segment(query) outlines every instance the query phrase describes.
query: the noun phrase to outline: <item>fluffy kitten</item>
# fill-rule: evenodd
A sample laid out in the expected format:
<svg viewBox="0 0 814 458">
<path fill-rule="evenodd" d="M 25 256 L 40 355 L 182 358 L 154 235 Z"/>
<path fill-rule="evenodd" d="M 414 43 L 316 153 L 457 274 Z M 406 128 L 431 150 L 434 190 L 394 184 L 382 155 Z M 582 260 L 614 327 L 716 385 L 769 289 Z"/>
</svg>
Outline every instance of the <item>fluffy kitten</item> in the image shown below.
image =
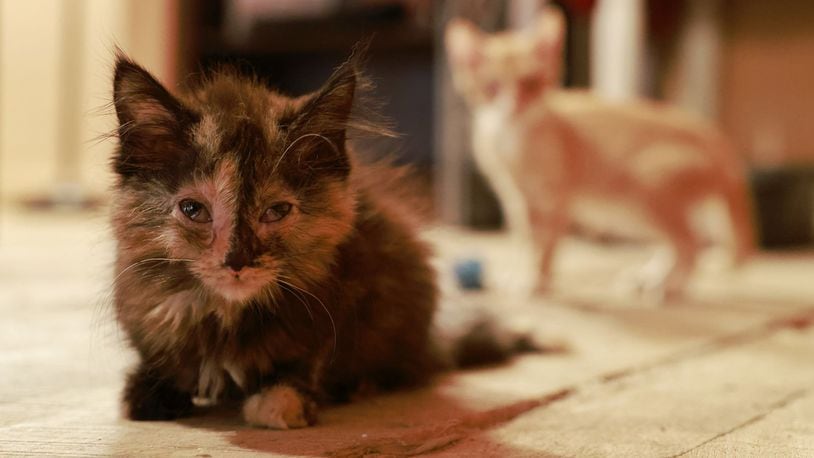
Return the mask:
<svg viewBox="0 0 814 458">
<path fill-rule="evenodd" d="M 716 129 L 665 106 L 643 101 L 615 104 L 596 97 L 587 92 L 560 89 L 561 53 L 564 31 L 563 15 L 554 9 L 547 9 L 535 29 L 487 35 L 465 20 L 453 20 L 447 28 L 446 43 L 455 86 L 463 94 L 473 113 L 473 146 L 477 164 L 496 191 L 511 230 L 530 235 L 539 251 L 539 289 L 544 290 L 549 286 L 552 261 L 557 243 L 570 224 L 574 205 L 585 198 L 615 201 L 638 211 L 668 238 L 675 252 L 675 262 L 647 286 L 666 296 L 679 294 L 693 268 L 703 241 L 690 222 L 691 211 L 699 202 L 710 197 L 722 197 L 732 219 L 736 259 L 743 260 L 753 248 L 753 232 L 743 166 L 727 139 Z"/>
<path fill-rule="evenodd" d="M 126 415 L 135 420 L 171 419 L 190 413 L 195 396 L 213 401 L 233 393 L 243 400 L 243 417 L 251 424 L 284 429 L 314 424 L 317 403 L 348 398 L 362 386 L 393 387 L 425 382 L 440 366 L 428 336 L 437 300 L 436 280 L 428 262 L 429 249 L 414 235 L 414 218 L 404 201 L 376 185 L 394 176 L 392 170 L 362 166 L 345 143 L 359 81 L 354 58 L 340 67 L 318 92 L 296 98 L 286 97 L 249 78 L 218 71 L 186 93 L 173 95 L 140 66 L 120 54 L 115 68 L 114 97 L 120 146 L 112 162 L 117 179 L 112 222 L 117 242 L 115 305 L 117 319 L 141 358 L 137 368 L 129 374 L 123 396 Z"/>
</svg>

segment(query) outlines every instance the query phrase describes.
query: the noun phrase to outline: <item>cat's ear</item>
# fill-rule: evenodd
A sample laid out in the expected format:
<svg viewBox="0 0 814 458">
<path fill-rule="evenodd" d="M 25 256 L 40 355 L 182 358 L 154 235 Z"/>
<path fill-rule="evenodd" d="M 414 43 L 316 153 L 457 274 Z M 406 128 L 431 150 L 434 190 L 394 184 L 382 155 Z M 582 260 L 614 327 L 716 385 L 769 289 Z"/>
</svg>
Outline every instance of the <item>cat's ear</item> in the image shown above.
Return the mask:
<svg viewBox="0 0 814 458">
<path fill-rule="evenodd" d="M 359 76 L 358 69 L 361 51 L 357 48 L 351 58 L 337 69 L 320 89 L 306 100 L 291 126 L 293 135 L 291 146 L 295 146 L 293 142 L 299 142 L 297 158 L 299 164 L 313 171 L 324 171 L 346 176 L 350 169 L 350 162 L 346 152 L 346 137 Z"/>
<path fill-rule="evenodd" d="M 358 65 L 356 58 L 352 58 L 337 68 L 328 80 L 309 102 L 310 107 L 306 108 L 310 115 L 306 124 L 312 124 L 314 129 L 322 133 L 341 134 L 343 141 L 353 104 L 358 76 Z"/>
<path fill-rule="evenodd" d="M 148 71 L 119 52 L 116 62 L 114 76 L 114 103 L 119 122 L 121 126 L 138 125 L 164 126 L 176 123 L 187 114 L 181 103 L 166 90 Z"/>
<path fill-rule="evenodd" d="M 565 19 L 562 11 L 555 7 L 549 6 L 543 10 L 538 21 L 536 31 L 536 49 L 541 58 L 548 61 L 555 61 L 553 63 L 559 63 L 561 59 L 561 55 L 565 36 Z"/>
<path fill-rule="evenodd" d="M 123 175 L 129 175 L 139 171 L 158 172 L 177 162 L 182 149 L 178 143 L 181 131 L 185 124 L 193 121 L 194 115 L 188 110 L 146 70 L 119 52 L 116 60 L 113 84 L 114 105 L 119 122 L 118 133 L 121 149 L 114 161 L 114 170 Z"/>
<path fill-rule="evenodd" d="M 477 67 L 481 60 L 481 47 L 483 39 L 483 33 L 471 22 L 465 19 L 459 18 L 453 18 L 449 22 L 446 28 L 445 37 L 445 44 L 448 56 L 454 68 L 464 67 L 469 68 Z"/>
</svg>

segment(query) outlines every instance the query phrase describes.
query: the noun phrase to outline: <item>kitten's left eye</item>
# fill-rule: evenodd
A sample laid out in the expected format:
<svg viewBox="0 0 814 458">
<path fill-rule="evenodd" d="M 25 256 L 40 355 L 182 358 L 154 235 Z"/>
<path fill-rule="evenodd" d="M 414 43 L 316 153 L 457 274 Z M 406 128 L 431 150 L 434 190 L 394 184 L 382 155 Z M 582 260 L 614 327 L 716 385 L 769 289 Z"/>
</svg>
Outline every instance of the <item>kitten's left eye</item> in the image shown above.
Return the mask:
<svg viewBox="0 0 814 458">
<path fill-rule="evenodd" d="M 279 221 L 281 220 L 289 214 L 292 208 L 292 204 L 285 202 L 280 202 L 274 204 L 267 209 L 261 217 L 260 221 L 264 223 L 269 223 Z"/>
</svg>

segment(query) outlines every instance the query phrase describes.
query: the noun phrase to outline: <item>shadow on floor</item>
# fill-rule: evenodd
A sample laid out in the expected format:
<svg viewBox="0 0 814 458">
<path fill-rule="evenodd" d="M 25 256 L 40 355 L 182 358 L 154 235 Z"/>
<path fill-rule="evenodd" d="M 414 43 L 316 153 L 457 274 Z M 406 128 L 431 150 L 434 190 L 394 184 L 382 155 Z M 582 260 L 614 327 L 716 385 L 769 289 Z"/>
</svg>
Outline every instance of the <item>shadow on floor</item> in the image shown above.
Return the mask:
<svg viewBox="0 0 814 458">
<path fill-rule="evenodd" d="M 185 426 L 218 432 L 230 443 L 247 451 L 304 456 L 364 456 L 368 455 L 409 456 L 442 451 L 482 432 L 499 426 L 527 412 L 567 397 L 571 391 L 565 390 L 540 398 L 521 401 L 482 411 L 464 407 L 458 402 L 438 392 L 437 387 L 377 396 L 350 404 L 330 407 L 321 412 L 319 423 L 311 428 L 282 431 L 254 428 L 245 425 L 240 418 L 237 407 L 214 409 L 199 416 L 179 421 Z M 481 449 L 489 438 L 479 437 L 477 446 Z M 493 444 L 502 449 L 506 447 Z"/>
</svg>

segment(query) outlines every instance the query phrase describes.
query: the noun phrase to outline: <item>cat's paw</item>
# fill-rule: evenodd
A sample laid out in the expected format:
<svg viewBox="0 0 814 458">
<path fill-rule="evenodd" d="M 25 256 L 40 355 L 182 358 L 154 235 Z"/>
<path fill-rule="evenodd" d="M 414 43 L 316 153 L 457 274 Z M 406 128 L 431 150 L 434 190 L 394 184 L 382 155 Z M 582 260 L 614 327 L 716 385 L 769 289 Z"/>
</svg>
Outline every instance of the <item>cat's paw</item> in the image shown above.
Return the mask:
<svg viewBox="0 0 814 458">
<path fill-rule="evenodd" d="M 669 251 L 659 250 L 642 266 L 628 268 L 619 275 L 614 283 L 614 289 L 623 295 L 629 297 L 635 297 L 643 304 L 658 305 L 670 300 L 678 293 L 670 282 L 670 274 L 673 269 L 674 261 Z"/>
<path fill-rule="evenodd" d="M 553 291 L 551 275 L 544 275 L 540 274 L 533 285 L 531 290 L 531 294 L 537 296 L 546 296 L 550 295 Z"/>
<path fill-rule="evenodd" d="M 293 387 L 281 384 L 264 389 L 260 392 L 251 396 L 244 402 L 242 411 L 244 419 L 250 425 L 282 430 L 287 429 L 300 428 L 312 425 L 316 422 L 316 407 L 313 401 L 304 396 Z"/>
</svg>

